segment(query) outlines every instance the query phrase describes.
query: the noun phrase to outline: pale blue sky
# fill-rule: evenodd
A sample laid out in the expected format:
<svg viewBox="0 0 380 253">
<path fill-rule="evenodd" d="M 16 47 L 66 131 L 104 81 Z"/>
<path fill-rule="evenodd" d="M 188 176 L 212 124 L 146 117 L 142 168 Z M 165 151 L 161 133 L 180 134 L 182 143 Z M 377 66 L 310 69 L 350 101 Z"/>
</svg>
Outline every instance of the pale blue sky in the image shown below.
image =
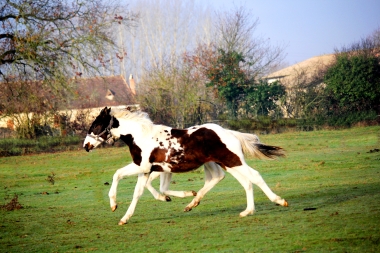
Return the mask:
<svg viewBox="0 0 380 253">
<path fill-rule="evenodd" d="M 250 10 L 253 15 L 259 19 L 259 24 L 255 34 L 270 39 L 273 45 L 280 44 L 286 45 L 285 51 L 286 56 L 284 61 L 289 64 L 294 64 L 318 55 L 333 53 L 335 48 L 340 48 L 345 45 L 347 46 L 367 36 L 380 27 L 380 0 L 233 0 L 200 0 L 201 4 L 210 5 L 213 9 L 220 10 L 229 10 L 242 6 Z"/>
</svg>

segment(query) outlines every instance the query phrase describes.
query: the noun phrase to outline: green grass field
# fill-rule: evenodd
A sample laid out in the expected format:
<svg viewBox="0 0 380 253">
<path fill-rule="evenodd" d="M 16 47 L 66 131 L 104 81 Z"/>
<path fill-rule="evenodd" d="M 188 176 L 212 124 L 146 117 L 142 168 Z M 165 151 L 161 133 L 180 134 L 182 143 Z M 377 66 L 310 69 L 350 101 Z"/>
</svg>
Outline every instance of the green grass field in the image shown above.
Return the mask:
<svg viewBox="0 0 380 253">
<path fill-rule="evenodd" d="M 115 170 L 131 162 L 127 148 L 98 149 L 90 153 L 76 151 L 28 156 L 0 158 L 0 252 L 380 252 L 380 153 L 375 150 L 380 148 L 380 126 L 333 131 L 299 132 L 260 136 L 262 142 L 283 147 L 287 150 L 287 158 L 274 161 L 248 160 L 249 164 L 260 172 L 273 191 L 289 201 L 290 207 L 277 206 L 270 202 L 259 188 L 255 187 L 255 198 L 256 214 L 241 219 L 238 214 L 246 208 L 245 191 L 230 174 L 207 194 L 199 206 L 187 213 L 182 210 L 191 199 L 172 198 L 172 202 L 155 201 L 147 190 L 138 204 L 134 215 L 126 226 L 117 226 L 118 221 L 125 213 L 131 199 L 137 177 L 129 177 L 120 182 L 118 194 L 119 209 L 112 214 L 109 206 L 108 191 Z M 174 175 L 171 190 L 199 190 L 203 185 L 203 170 Z M 23 208 L 10 211 L 11 201 L 17 194 L 19 203 Z M 158 187 L 159 179 L 153 184 Z"/>
</svg>

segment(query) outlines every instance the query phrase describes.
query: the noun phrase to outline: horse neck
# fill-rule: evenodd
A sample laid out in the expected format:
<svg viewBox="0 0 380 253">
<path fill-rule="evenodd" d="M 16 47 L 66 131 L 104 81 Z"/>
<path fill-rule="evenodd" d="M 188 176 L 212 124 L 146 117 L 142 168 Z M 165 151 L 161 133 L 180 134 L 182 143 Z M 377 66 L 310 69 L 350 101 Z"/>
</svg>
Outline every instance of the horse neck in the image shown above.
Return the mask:
<svg viewBox="0 0 380 253">
<path fill-rule="evenodd" d="M 130 134 L 135 138 L 144 138 L 150 136 L 153 130 L 154 125 L 150 122 L 143 122 L 131 120 L 121 119 L 119 119 L 120 127 L 119 125 L 118 131 L 118 135 L 126 135 Z"/>
</svg>

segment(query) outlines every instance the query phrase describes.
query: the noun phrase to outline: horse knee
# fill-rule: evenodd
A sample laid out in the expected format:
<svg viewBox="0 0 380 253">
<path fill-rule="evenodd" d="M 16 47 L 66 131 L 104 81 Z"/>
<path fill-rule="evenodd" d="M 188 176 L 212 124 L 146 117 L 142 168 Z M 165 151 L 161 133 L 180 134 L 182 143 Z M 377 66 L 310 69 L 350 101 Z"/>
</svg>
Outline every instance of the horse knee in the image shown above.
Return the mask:
<svg viewBox="0 0 380 253">
<path fill-rule="evenodd" d="M 256 185 L 261 185 L 259 184 L 265 183 L 265 182 L 261 175 L 258 171 L 252 169 L 252 171 L 250 171 L 250 181 Z"/>
</svg>

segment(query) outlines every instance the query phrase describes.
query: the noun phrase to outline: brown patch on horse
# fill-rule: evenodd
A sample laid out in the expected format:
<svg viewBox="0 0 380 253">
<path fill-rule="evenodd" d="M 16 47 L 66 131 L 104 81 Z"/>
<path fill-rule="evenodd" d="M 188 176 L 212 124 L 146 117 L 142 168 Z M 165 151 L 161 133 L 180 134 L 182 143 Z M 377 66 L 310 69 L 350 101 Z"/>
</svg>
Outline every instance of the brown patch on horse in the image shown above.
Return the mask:
<svg viewBox="0 0 380 253">
<path fill-rule="evenodd" d="M 164 172 L 164 169 L 159 165 L 152 165 L 150 172 L 154 172 L 152 171 L 159 172 Z"/>
<path fill-rule="evenodd" d="M 165 159 L 166 157 L 167 149 L 165 148 L 157 147 L 152 150 L 149 160 L 150 163 L 157 162 L 169 162 Z"/>
<path fill-rule="evenodd" d="M 126 134 L 128 135 L 120 135 L 120 139 L 124 141 L 128 146 L 130 150 L 131 155 L 134 163 L 138 165 L 140 165 L 142 160 L 142 158 L 141 154 L 142 150 L 141 151 L 140 147 L 135 144 L 134 139 L 131 134 Z"/>
</svg>

